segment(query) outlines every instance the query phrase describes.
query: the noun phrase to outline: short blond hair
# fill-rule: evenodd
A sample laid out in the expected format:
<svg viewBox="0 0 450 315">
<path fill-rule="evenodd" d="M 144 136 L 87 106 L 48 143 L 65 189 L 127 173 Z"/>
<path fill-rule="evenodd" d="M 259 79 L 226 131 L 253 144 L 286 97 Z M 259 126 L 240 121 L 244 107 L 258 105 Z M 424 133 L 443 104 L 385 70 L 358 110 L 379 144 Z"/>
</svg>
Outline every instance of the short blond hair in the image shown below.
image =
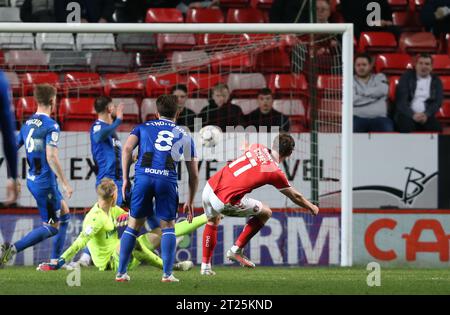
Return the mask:
<svg viewBox="0 0 450 315">
<path fill-rule="evenodd" d="M 34 87 L 34 97 L 37 103 L 44 106 L 52 106 L 51 101 L 56 95 L 56 88 L 53 86 L 49 84 L 39 84 Z"/>
<path fill-rule="evenodd" d="M 100 183 L 97 187 L 96 192 L 97 190 L 97 195 L 103 200 L 111 200 L 113 197 L 118 188 L 117 187 L 113 180 L 109 178 L 103 178 Z"/>
</svg>

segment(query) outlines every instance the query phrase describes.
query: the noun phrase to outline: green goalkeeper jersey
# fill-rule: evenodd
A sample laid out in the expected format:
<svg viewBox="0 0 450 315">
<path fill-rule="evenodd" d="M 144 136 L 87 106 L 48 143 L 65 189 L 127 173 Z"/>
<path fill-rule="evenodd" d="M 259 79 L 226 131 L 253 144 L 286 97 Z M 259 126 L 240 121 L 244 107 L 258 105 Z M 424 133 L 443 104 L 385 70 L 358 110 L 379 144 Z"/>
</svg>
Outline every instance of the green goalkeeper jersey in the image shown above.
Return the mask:
<svg viewBox="0 0 450 315">
<path fill-rule="evenodd" d="M 120 242 L 116 226 L 118 216 L 126 212 L 124 210 L 117 206 L 112 207 L 108 214 L 95 203 L 84 219 L 83 224 L 82 231 L 73 244 L 65 251 L 61 257 L 65 259 L 65 261 L 69 261 L 82 249 L 87 245 L 91 255 L 94 265 L 101 270 L 105 270 L 119 243 Z"/>
</svg>

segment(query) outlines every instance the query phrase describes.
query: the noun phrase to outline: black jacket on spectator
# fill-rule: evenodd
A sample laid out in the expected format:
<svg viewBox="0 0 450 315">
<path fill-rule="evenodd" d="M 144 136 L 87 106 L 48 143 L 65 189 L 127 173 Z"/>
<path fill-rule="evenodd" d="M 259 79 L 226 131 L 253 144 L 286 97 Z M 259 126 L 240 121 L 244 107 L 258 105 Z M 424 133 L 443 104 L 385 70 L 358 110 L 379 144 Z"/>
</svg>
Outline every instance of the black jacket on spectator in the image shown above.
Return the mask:
<svg viewBox="0 0 450 315">
<path fill-rule="evenodd" d="M 94 23 L 98 22 L 100 18 L 105 18 L 108 22 L 112 22 L 112 15 L 115 9 L 115 4 L 113 0 L 55 0 L 55 11 L 56 17 L 58 22 L 67 22 L 67 16 L 70 12 L 66 10 L 68 3 L 72 2 L 76 2 L 80 4 L 81 8 L 81 18 L 85 19 L 90 23 Z"/>
<path fill-rule="evenodd" d="M 179 114 L 176 124 L 180 126 L 184 126 L 188 127 L 190 131 L 193 131 L 194 129 L 194 120 L 196 116 L 195 112 L 185 107 L 184 107 L 180 114 Z"/>
<path fill-rule="evenodd" d="M 396 117 L 399 115 L 403 115 L 412 118 L 414 112 L 412 111 L 411 104 L 415 94 L 417 79 L 417 75 L 415 70 L 408 70 L 400 77 L 396 92 Z M 425 112 L 428 117 L 433 117 L 440 108 L 443 100 L 443 86 L 441 80 L 437 75 L 431 74 L 430 97 L 425 102 Z"/>
<path fill-rule="evenodd" d="M 420 17 L 423 24 L 428 31 L 432 31 L 437 37 L 444 33 L 450 33 L 450 14 L 441 20 L 437 20 L 434 14 L 436 10 L 440 7 L 450 7 L 450 0 L 427 0 L 424 5 L 420 13 Z"/>
<path fill-rule="evenodd" d="M 240 107 L 230 103 L 225 104 L 219 108 L 212 99 L 209 102 L 208 106 L 204 107 L 200 113 L 198 117 L 202 119 L 202 126 L 211 125 L 215 125 L 221 128 L 225 132 L 227 126 L 245 126 L 245 120 L 244 116 Z"/>
<path fill-rule="evenodd" d="M 309 23 L 309 0 L 274 0 L 271 8 L 269 13 L 270 23 L 294 23 L 302 7 L 304 2 L 306 1 L 303 10 L 297 23 Z"/>
<path fill-rule="evenodd" d="M 20 17 L 23 22 L 56 22 L 56 18 L 54 8 L 54 2 L 58 0 L 25 0 L 22 5 L 20 9 Z"/>
<path fill-rule="evenodd" d="M 175 8 L 180 1 L 178 0 L 128 0 L 126 6 L 126 10 L 129 18 L 131 22 L 144 22 L 145 18 L 148 8 Z"/>
<path fill-rule="evenodd" d="M 254 126 L 258 129 L 258 127 L 265 126 L 267 127 L 267 132 L 271 132 L 271 127 L 279 127 L 279 131 L 285 131 L 285 132 L 289 131 L 290 126 L 289 122 L 289 118 L 281 113 L 273 109 L 267 114 L 263 114 L 259 108 L 249 113 L 246 117 L 247 126 Z"/>
</svg>

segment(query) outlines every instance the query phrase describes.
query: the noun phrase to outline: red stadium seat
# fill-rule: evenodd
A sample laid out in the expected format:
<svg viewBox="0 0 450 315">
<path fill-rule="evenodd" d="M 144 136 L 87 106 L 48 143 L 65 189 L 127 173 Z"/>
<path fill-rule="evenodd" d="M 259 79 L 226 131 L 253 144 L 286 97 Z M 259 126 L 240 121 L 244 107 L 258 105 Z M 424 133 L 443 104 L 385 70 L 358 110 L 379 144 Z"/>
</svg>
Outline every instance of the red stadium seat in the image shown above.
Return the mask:
<svg viewBox="0 0 450 315">
<path fill-rule="evenodd" d="M 324 99 L 320 99 L 318 103 L 318 116 L 319 118 L 318 129 L 320 132 L 339 133 L 341 128 L 336 126 L 341 125 L 342 109 L 342 100 L 328 99 Z"/>
<path fill-rule="evenodd" d="M 290 58 L 290 54 L 283 49 L 278 48 L 274 49 L 266 50 L 258 54 L 257 53 L 255 65 L 256 67 L 255 71 L 264 73 L 283 72 L 290 72 L 291 70 Z"/>
<path fill-rule="evenodd" d="M 246 72 L 251 71 L 254 67 L 254 58 L 248 54 L 243 52 L 237 53 L 226 53 L 218 52 L 211 57 L 211 68 L 214 73 L 229 72 Z"/>
<path fill-rule="evenodd" d="M 257 99 L 233 99 L 231 103 L 240 107 L 244 115 L 247 115 L 259 107 Z"/>
<path fill-rule="evenodd" d="M 253 8 L 264 9 L 270 9 L 274 1 L 275 0 L 251 0 L 251 5 Z"/>
<path fill-rule="evenodd" d="M 64 75 L 63 81 L 64 87 L 64 91 L 66 95 L 77 96 L 98 96 L 103 95 L 103 87 L 100 79 L 100 75 L 96 73 L 90 72 L 69 72 Z"/>
<path fill-rule="evenodd" d="M 187 11 L 186 22 L 187 23 L 224 23 L 225 19 L 223 14 L 221 10 L 220 9 L 212 8 L 192 8 Z"/>
<path fill-rule="evenodd" d="M 141 121 L 143 122 L 154 119 L 156 118 L 157 112 L 156 103 L 156 99 L 153 99 L 147 98 L 142 101 L 141 108 Z"/>
<path fill-rule="evenodd" d="M 450 99 L 444 99 L 443 103 L 438 111 L 435 116 L 438 119 L 442 126 L 443 132 L 443 134 L 450 134 Z"/>
<path fill-rule="evenodd" d="M 185 84 L 186 82 L 184 77 L 176 73 L 169 73 L 165 74 L 161 74 L 149 75 L 146 82 L 146 97 L 156 97 L 160 95 L 170 93 L 170 89 L 177 84 Z"/>
<path fill-rule="evenodd" d="M 444 93 L 444 97 L 449 98 L 450 98 L 450 76 L 441 76 L 440 78 L 442 82 L 443 86 Z"/>
<path fill-rule="evenodd" d="M 388 0 L 388 3 L 392 11 L 406 11 L 408 8 L 408 4 L 409 6 L 408 0 Z"/>
<path fill-rule="evenodd" d="M 260 73 L 229 73 L 227 84 L 231 92 L 234 97 L 256 97 L 259 90 L 266 87 L 266 82 L 264 76 Z"/>
<path fill-rule="evenodd" d="M 198 97 L 208 97 L 210 89 L 214 86 L 219 83 L 224 83 L 224 78 L 219 74 L 200 73 L 194 74 L 189 76 L 187 82 L 188 91 L 190 96 L 194 95 Z"/>
<path fill-rule="evenodd" d="M 227 15 L 226 22 L 229 23 L 264 23 L 266 22 L 263 14 L 260 10 L 253 8 L 242 8 L 238 9 L 229 9 Z"/>
<path fill-rule="evenodd" d="M 189 72 L 197 71 L 198 72 L 207 71 L 209 68 L 209 56 L 205 51 L 201 50 L 192 50 L 194 51 L 174 52 L 172 55 L 171 61 L 172 67 L 174 71 Z"/>
<path fill-rule="evenodd" d="M 297 97 L 301 95 L 306 95 L 308 87 L 307 82 L 303 74 L 271 74 L 268 79 L 268 86 L 276 96 L 285 97 Z"/>
<path fill-rule="evenodd" d="M 17 121 L 21 124 L 37 111 L 37 104 L 34 98 L 35 97 L 22 97 L 17 100 L 15 108 L 16 117 Z"/>
<path fill-rule="evenodd" d="M 359 41 L 359 46 L 358 48 L 359 52 L 377 53 L 380 52 L 395 52 L 397 48 L 397 42 L 394 35 L 388 32 L 362 32 Z"/>
<path fill-rule="evenodd" d="M 130 132 L 136 125 L 140 123 L 139 106 L 134 98 L 113 98 L 112 100 L 115 105 L 124 104 L 124 112 L 123 121 L 117 129 L 117 131 L 124 132 Z"/>
<path fill-rule="evenodd" d="M 342 97 L 342 76 L 332 75 L 318 75 L 317 80 L 317 84 L 318 96 L 320 97 L 329 98 L 333 98 L 333 99 Z"/>
<path fill-rule="evenodd" d="M 157 34 L 157 46 L 159 51 L 164 51 L 185 50 L 190 50 L 195 46 L 196 42 L 195 36 L 192 34 Z"/>
<path fill-rule="evenodd" d="M 22 83 L 24 96 L 28 96 L 33 94 L 34 85 L 47 83 L 52 85 L 56 87 L 58 87 L 59 79 L 57 74 L 52 72 L 37 72 L 35 73 L 27 73 L 23 74 L 22 79 Z"/>
<path fill-rule="evenodd" d="M 396 12 L 393 12 L 392 16 L 393 24 L 401 28 L 402 31 L 407 32 L 419 32 L 423 31 L 423 27 L 421 23 L 420 17 L 418 12 L 407 12 L 400 11 Z"/>
<path fill-rule="evenodd" d="M 48 68 L 49 59 L 49 55 L 41 51 L 35 50 L 11 50 L 5 54 L 5 62 L 10 69 L 14 69 L 15 72 L 21 71 L 25 71 L 29 72 L 34 71 L 42 71 Z"/>
<path fill-rule="evenodd" d="M 289 116 L 290 125 L 291 125 L 290 132 L 303 132 L 308 130 L 307 126 L 306 115 L 306 107 L 302 100 L 294 99 L 285 99 L 283 100 L 275 100 L 273 104 L 273 108 L 278 111 L 285 115 Z"/>
<path fill-rule="evenodd" d="M 442 54 L 438 54 L 440 55 L 433 55 L 433 72 L 439 75 L 450 75 L 450 55 Z"/>
<path fill-rule="evenodd" d="M 391 103 L 395 103 L 396 91 L 396 89 L 400 76 L 392 76 L 390 77 L 389 78 L 389 87 L 388 98 Z"/>
<path fill-rule="evenodd" d="M 104 89 L 105 95 L 112 97 L 129 96 L 142 97 L 144 94 L 144 85 L 141 80 L 141 79 L 137 73 L 130 73 L 126 74 L 107 74 L 103 76 L 105 87 Z"/>
<path fill-rule="evenodd" d="M 59 119 L 62 125 L 63 130 L 68 131 L 89 131 L 91 126 L 93 122 L 97 117 L 94 107 L 95 98 L 63 98 L 60 103 L 59 112 Z"/>
<path fill-rule="evenodd" d="M 404 54 L 394 53 L 390 54 L 380 54 L 376 57 L 375 66 L 376 72 L 382 72 L 388 75 L 400 75 L 407 69 L 412 67 L 412 59 L 410 55 Z"/>
<path fill-rule="evenodd" d="M 148 23 L 183 23 L 184 21 L 183 17 L 182 12 L 174 8 L 150 8 L 147 12 L 145 22 Z"/>
<path fill-rule="evenodd" d="M 248 7 L 249 1 L 250 0 L 221 0 L 220 3 L 220 7 L 223 8 L 244 8 Z"/>
<path fill-rule="evenodd" d="M 205 34 L 197 34 L 196 38 L 197 42 L 197 45 L 202 46 L 206 46 L 210 48 L 217 47 L 224 47 L 229 46 L 235 44 L 239 38 L 239 35 L 235 34 L 227 34 L 211 33 L 207 33 Z"/>
<path fill-rule="evenodd" d="M 400 51 L 407 53 L 420 53 L 422 52 L 433 53 L 437 51 L 438 45 L 437 41 L 435 37 L 432 33 L 428 32 L 418 32 L 416 33 L 402 33 L 399 42 L 399 47 Z"/>
</svg>

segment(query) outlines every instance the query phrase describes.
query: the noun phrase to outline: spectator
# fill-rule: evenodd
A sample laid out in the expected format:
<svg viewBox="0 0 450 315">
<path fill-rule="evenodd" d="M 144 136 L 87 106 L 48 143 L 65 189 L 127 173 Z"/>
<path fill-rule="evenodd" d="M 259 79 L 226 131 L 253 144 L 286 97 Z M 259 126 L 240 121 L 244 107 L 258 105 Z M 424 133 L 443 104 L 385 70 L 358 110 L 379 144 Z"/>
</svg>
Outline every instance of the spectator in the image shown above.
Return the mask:
<svg viewBox="0 0 450 315">
<path fill-rule="evenodd" d="M 20 17 L 23 22 L 46 22 L 50 23 L 52 22 L 56 22 L 56 18 L 54 8 L 54 0 L 25 0 L 22 5 L 20 9 Z"/>
<path fill-rule="evenodd" d="M 242 112 L 241 108 L 235 105 L 231 104 L 230 99 L 230 94 L 228 86 L 224 84 L 220 83 L 213 87 L 212 92 L 212 99 L 209 100 L 209 104 L 200 112 L 199 116 L 202 120 L 202 126 L 211 125 L 215 125 L 219 127 L 225 132 L 227 126 L 236 126 L 243 125 L 244 120 L 244 116 Z"/>
<path fill-rule="evenodd" d="M 372 72 L 373 63 L 371 57 L 366 54 L 360 54 L 356 56 L 354 64 L 355 71 L 354 82 L 354 93 L 353 100 L 354 114 L 353 118 L 354 124 L 354 132 L 391 132 L 394 130 L 392 120 L 387 115 L 387 102 L 389 86 L 386 76 L 382 73 L 374 74 Z"/>
<path fill-rule="evenodd" d="M 441 34 L 450 33 L 450 0 L 429 0 L 425 2 L 425 3 L 420 13 L 422 24 L 426 27 L 427 31 L 432 31 L 435 36 L 439 38 Z"/>
<path fill-rule="evenodd" d="M 55 3 L 55 11 L 56 17 L 58 22 L 67 22 L 67 17 L 70 12 L 67 9 L 67 5 L 72 2 L 80 3 L 81 11 L 81 23 L 102 23 L 113 22 L 112 17 L 113 12 L 114 14 L 115 6 L 114 1 L 108 0 L 56 0 Z"/>
<path fill-rule="evenodd" d="M 250 113 L 244 118 L 246 118 L 247 126 L 252 126 L 259 127 L 266 126 L 268 132 L 271 132 L 271 127 L 279 127 L 279 131 L 289 131 L 290 124 L 289 123 L 289 118 L 281 113 L 273 109 L 273 96 L 271 90 L 267 88 L 264 88 L 259 91 L 258 96 L 258 102 L 259 108 L 258 108 Z"/>
<path fill-rule="evenodd" d="M 269 14 L 270 23 L 310 23 L 309 12 L 309 0 L 298 0 L 294 1 L 290 0 L 274 0 L 271 8 Z"/>
<path fill-rule="evenodd" d="M 140 23 L 145 21 L 146 14 L 149 8 L 175 8 L 181 0 L 130 0 L 132 1 L 127 1 L 126 6 L 126 12 L 128 12 L 128 15 L 131 22 L 138 22 Z"/>
<path fill-rule="evenodd" d="M 432 74 L 432 57 L 428 54 L 420 54 L 416 61 L 415 70 L 408 70 L 401 76 L 397 87 L 396 96 L 396 113 L 395 117 L 397 125 L 398 131 L 402 132 L 423 131 L 441 131 L 441 127 L 435 116 L 436 112 L 440 109 L 443 98 L 443 88 L 442 83 L 437 75 Z"/>
<path fill-rule="evenodd" d="M 392 12 L 387 0 L 360 0 L 356 1 L 352 0 L 341 0 L 341 11 L 346 22 L 354 24 L 354 33 L 356 38 L 359 38 L 361 32 L 374 31 L 385 31 L 393 33 L 398 37 L 400 33 L 400 29 L 392 24 Z M 374 9 L 367 5 L 377 3 L 380 8 L 380 20 L 372 20 L 371 17 L 377 18 L 376 17 Z M 374 23 L 374 26 L 368 25 L 369 21 Z"/>
<path fill-rule="evenodd" d="M 326 0 L 317 0 L 316 3 L 316 23 L 329 23 L 330 15 L 331 17 L 331 8 L 330 3 Z"/>
<path fill-rule="evenodd" d="M 182 126 L 186 126 L 190 131 L 194 131 L 194 120 L 196 116 L 195 112 L 186 107 L 187 96 L 188 92 L 186 85 L 180 84 L 176 84 L 178 85 L 173 86 L 171 90 L 171 94 L 177 96 L 179 109 L 179 114 L 177 119 L 176 124 Z"/>
</svg>

